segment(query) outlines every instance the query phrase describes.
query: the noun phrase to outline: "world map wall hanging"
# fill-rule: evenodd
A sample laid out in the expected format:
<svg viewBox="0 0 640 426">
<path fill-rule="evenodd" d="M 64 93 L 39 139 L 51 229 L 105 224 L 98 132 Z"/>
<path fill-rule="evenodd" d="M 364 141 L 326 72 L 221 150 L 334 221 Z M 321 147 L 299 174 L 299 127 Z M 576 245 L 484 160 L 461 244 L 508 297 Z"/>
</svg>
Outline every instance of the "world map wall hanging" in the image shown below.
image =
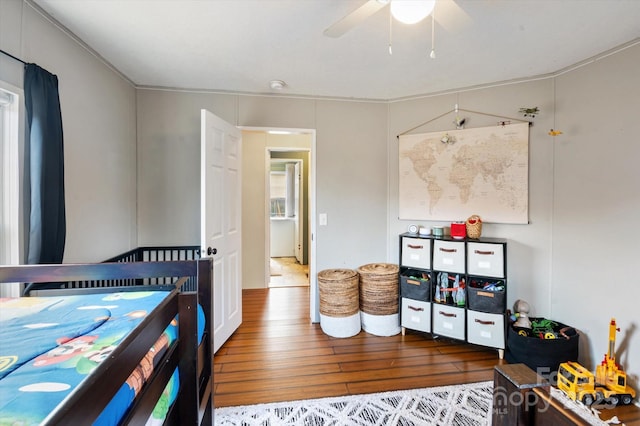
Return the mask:
<svg viewBox="0 0 640 426">
<path fill-rule="evenodd" d="M 528 168 L 529 122 L 513 124 L 407 135 L 399 135 L 399 219 L 443 221 L 462 221 L 473 214 L 479 215 L 484 222 L 522 224 L 528 223 Z"/>
</svg>

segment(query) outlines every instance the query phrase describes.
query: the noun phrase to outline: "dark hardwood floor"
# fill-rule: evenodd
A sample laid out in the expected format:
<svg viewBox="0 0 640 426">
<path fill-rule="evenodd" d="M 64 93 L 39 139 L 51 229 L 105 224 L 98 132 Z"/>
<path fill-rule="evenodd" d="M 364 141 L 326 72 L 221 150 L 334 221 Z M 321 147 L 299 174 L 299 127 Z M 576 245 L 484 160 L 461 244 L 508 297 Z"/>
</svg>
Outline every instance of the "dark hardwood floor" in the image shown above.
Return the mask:
<svg viewBox="0 0 640 426">
<path fill-rule="evenodd" d="M 500 362 L 496 351 L 445 339 L 434 339 L 429 335 L 409 333 L 404 336 L 380 337 L 363 332 L 351 338 L 341 339 L 325 335 L 318 324 L 311 324 L 309 320 L 309 287 L 243 290 L 243 323 L 236 333 L 223 345 L 214 358 L 215 403 L 217 407 L 364 393 L 492 380 L 494 365 Z"/>
<path fill-rule="evenodd" d="M 367 393 L 404 389 L 437 386 L 493 380 L 493 367 L 506 361 L 499 360 L 497 351 L 442 338 L 433 339 L 431 335 L 408 332 L 405 336 L 380 337 L 363 332 L 354 337 L 342 339 L 326 336 L 318 325 L 309 322 L 309 287 L 286 287 L 269 289 L 243 290 L 243 323 L 233 336 L 219 349 L 214 358 L 214 405 L 220 407 Z M 629 426 L 640 426 L 640 408 L 628 405 L 602 415 L 606 420 L 616 414 Z"/>
</svg>

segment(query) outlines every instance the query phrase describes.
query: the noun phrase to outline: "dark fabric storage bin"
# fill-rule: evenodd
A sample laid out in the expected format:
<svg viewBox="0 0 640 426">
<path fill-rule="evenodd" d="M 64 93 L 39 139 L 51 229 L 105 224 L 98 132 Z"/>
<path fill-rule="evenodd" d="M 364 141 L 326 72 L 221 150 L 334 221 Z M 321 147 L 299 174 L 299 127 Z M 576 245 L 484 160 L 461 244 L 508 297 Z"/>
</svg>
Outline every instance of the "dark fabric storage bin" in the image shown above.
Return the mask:
<svg viewBox="0 0 640 426">
<path fill-rule="evenodd" d="M 468 299 L 468 309 L 481 312 L 492 313 L 504 313 L 506 309 L 505 291 L 490 291 L 482 289 L 483 288 L 467 287 Z"/>
<path fill-rule="evenodd" d="M 410 270 L 403 273 L 400 277 L 400 295 L 403 297 L 421 301 L 430 301 L 430 276 L 427 272 L 419 271 L 412 271 Z"/>
<path fill-rule="evenodd" d="M 523 363 L 544 377 L 549 377 L 549 375 L 557 371 L 560 363 L 568 361 L 577 361 L 579 353 L 579 335 L 575 329 L 569 327 L 566 333 L 569 338 L 559 337 L 555 339 L 543 339 L 536 337 L 521 336 L 511 325 L 508 326 L 507 345 L 505 356 L 506 360 L 510 363 Z M 557 325 L 553 330 L 559 330 L 568 327 L 556 321 Z M 537 318 L 529 318 L 533 321 Z"/>
</svg>

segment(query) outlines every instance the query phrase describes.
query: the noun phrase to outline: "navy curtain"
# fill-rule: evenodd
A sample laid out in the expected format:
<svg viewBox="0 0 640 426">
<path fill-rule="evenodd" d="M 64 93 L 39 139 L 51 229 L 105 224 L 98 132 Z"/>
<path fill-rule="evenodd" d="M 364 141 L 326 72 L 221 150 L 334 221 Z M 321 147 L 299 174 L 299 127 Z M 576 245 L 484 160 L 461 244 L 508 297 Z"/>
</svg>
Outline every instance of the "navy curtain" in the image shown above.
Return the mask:
<svg viewBox="0 0 640 426">
<path fill-rule="evenodd" d="M 26 113 L 26 136 L 27 144 L 25 152 L 30 190 L 30 203 L 29 238 L 27 260 L 27 264 L 62 263 L 66 237 L 66 225 L 64 179 L 64 158 L 62 120 L 59 98 L 57 77 L 35 64 L 25 64 L 24 85 Z"/>
</svg>

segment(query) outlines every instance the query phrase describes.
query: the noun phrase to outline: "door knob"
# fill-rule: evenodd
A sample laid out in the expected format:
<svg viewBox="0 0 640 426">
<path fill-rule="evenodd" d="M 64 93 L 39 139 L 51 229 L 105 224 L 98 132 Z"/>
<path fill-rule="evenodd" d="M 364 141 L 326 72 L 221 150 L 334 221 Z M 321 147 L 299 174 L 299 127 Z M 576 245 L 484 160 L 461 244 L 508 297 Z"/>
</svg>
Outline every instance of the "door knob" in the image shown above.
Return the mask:
<svg viewBox="0 0 640 426">
<path fill-rule="evenodd" d="M 207 250 L 207 255 L 209 256 L 217 254 L 217 250 L 216 248 L 208 247 Z"/>
</svg>

